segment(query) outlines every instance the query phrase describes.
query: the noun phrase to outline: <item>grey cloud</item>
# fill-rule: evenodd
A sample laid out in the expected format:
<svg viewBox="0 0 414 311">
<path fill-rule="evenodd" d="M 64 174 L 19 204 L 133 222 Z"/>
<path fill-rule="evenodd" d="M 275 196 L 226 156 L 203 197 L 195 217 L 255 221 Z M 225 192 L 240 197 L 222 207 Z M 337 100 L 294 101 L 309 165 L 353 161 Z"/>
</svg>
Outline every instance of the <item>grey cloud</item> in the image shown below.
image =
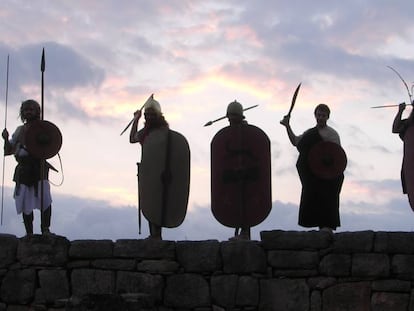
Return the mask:
<svg viewBox="0 0 414 311">
<path fill-rule="evenodd" d="M 395 37 L 396 32 L 407 39 L 412 27 L 412 17 L 407 13 L 413 5 L 402 1 L 376 3 L 375 6 L 357 1 L 339 2 L 314 1 L 310 4 L 302 1 L 285 2 L 279 1 L 266 1 L 260 5 L 254 2 L 247 1 L 237 6 L 243 9 L 238 18 L 233 20 L 233 25 L 248 25 L 253 28 L 261 41 L 266 43 L 261 53 L 264 57 L 274 60 L 274 66 L 279 68 L 279 75 L 286 71 L 286 75 L 294 68 L 299 67 L 302 75 L 320 73 L 330 74 L 339 78 L 365 79 L 385 84 L 390 82 L 390 76 L 387 72 L 386 65 L 394 65 L 398 68 L 403 68 L 409 72 L 414 70 L 414 62 L 406 59 L 386 56 L 381 56 L 376 50 L 381 48 L 385 37 Z M 341 42 L 348 42 L 349 50 L 357 50 L 362 47 L 366 50 L 373 52 L 359 55 L 358 52 L 350 52 L 341 46 Z M 318 15 L 321 20 L 327 19 L 326 27 L 317 22 Z M 365 31 L 364 41 L 354 41 L 359 39 Z"/>
<path fill-rule="evenodd" d="M 98 67 L 83 57 L 70 47 L 53 42 L 46 42 L 42 44 L 30 45 L 26 45 L 14 50 L 6 46 L 0 46 L 0 55 L 5 61 L 9 53 L 10 60 L 9 93 L 13 102 L 25 100 L 27 96 L 22 88 L 28 85 L 34 85 L 39 87 L 39 95 L 36 99 L 40 101 L 41 83 L 41 61 L 42 49 L 45 48 L 45 70 L 44 75 L 45 97 L 48 102 L 52 104 L 51 110 L 62 112 L 69 118 L 82 119 L 87 119 L 86 113 L 76 106 L 76 103 L 71 102 L 66 98 L 65 93 L 77 88 L 98 88 L 104 80 L 105 74 L 104 69 Z M 6 85 L 6 75 L 0 75 L 0 85 Z"/>
<path fill-rule="evenodd" d="M 365 187 L 366 187 L 370 188 L 372 192 L 375 192 L 380 193 L 384 191 L 392 192 L 397 193 L 402 193 L 401 190 L 401 181 L 397 179 L 386 179 L 384 180 L 375 180 L 377 181 L 369 180 L 359 180 L 358 183 Z M 396 175 L 398 176 L 399 172 Z"/>
<path fill-rule="evenodd" d="M 78 87 L 89 87 L 87 86 L 97 87 L 103 82 L 105 75 L 104 70 L 91 63 L 73 49 L 68 46 L 53 42 L 46 42 L 43 44 L 24 46 L 17 51 L 17 73 L 21 78 L 21 82 L 31 83 L 39 81 L 40 64 L 42 48 L 45 47 L 45 81 L 47 81 L 49 87 L 66 88 L 70 89 Z"/>
</svg>

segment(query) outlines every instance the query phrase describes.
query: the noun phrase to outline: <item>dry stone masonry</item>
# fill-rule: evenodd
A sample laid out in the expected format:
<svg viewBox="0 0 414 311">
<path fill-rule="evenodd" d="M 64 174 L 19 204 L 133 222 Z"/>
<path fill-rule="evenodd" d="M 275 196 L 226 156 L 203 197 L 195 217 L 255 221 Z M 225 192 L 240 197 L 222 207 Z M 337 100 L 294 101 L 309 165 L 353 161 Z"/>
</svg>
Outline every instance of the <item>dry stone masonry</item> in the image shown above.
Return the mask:
<svg viewBox="0 0 414 311">
<path fill-rule="evenodd" d="M 47 237 L 36 235 L 31 238 L 18 238 L 12 235 L 0 234 L 0 311 L 46 310 L 55 311 L 118 310 L 200 311 L 243 310 L 309 311 L 340 311 L 344 310 L 361 311 L 414 311 L 414 233 L 402 232 L 376 232 L 370 231 L 341 233 L 284 231 L 261 231 L 261 241 L 228 241 L 220 242 L 216 240 L 196 241 L 108 240 L 82 240 L 70 241 L 60 236 Z"/>
</svg>

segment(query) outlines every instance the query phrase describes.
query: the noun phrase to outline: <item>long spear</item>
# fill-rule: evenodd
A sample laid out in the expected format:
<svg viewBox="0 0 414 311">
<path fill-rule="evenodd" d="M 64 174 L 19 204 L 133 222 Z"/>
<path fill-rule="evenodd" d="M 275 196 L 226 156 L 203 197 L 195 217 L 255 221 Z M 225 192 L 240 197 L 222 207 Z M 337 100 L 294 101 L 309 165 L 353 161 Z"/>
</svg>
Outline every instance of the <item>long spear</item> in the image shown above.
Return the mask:
<svg viewBox="0 0 414 311">
<path fill-rule="evenodd" d="M 45 52 L 43 47 L 42 51 L 41 64 L 41 120 L 44 120 L 44 82 L 45 62 Z M 44 205 L 44 186 L 43 182 L 45 177 L 45 171 L 44 173 L 45 167 L 45 159 L 41 159 L 40 166 L 40 170 L 41 190 L 41 205 L 40 207 L 41 215 L 43 215 L 44 209 L 43 211 Z"/>
<path fill-rule="evenodd" d="M 209 121 L 203 126 L 209 126 L 216 122 L 226 118 L 228 116 L 223 116 L 219 118 L 211 121 Z M 248 107 L 242 110 L 245 111 L 246 111 L 253 108 L 257 107 L 259 105 L 255 105 Z"/>
<path fill-rule="evenodd" d="M 121 133 L 120 136 L 129 128 L 135 119 L 136 118 L 132 118 L 132 119 L 124 129 Z M 141 110 L 143 109 L 148 102 L 152 99 L 153 99 L 153 95 L 155 94 L 151 94 L 150 96 L 142 106 L 140 109 Z"/>
<path fill-rule="evenodd" d="M 45 63 L 45 52 L 44 47 L 42 51 L 41 66 L 41 120 L 45 119 L 44 118 L 44 81 Z"/>
<path fill-rule="evenodd" d="M 7 57 L 7 62 L 6 79 L 6 83 L 5 102 L 5 116 L 4 127 L 6 130 L 7 126 L 7 118 L 8 98 L 8 91 L 9 71 L 9 54 Z M 1 207 L 1 225 L 3 225 L 3 219 L 4 199 L 4 187 L 5 167 L 5 154 L 3 154 L 3 162 L 2 181 L 2 188 Z"/>
</svg>

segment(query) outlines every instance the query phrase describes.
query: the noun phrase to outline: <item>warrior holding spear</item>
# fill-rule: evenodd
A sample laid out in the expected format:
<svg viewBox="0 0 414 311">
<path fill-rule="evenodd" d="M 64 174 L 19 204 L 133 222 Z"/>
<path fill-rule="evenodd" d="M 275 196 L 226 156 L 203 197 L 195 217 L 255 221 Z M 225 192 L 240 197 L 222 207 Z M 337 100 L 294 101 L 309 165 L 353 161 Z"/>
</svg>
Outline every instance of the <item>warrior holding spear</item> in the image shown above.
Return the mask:
<svg viewBox="0 0 414 311">
<path fill-rule="evenodd" d="M 266 134 L 259 128 L 248 123 L 245 119 L 243 112 L 256 106 L 252 106 L 244 109 L 240 103 L 236 100 L 228 104 L 225 118 L 228 118 L 229 125 L 223 128 L 216 133 L 211 142 L 211 209 L 214 216 L 224 226 L 235 228 L 234 235 L 230 241 L 251 240 L 251 227 L 258 225 L 267 217 L 271 210 L 271 168 L 270 141 Z M 205 126 L 222 119 L 224 117 L 208 122 Z"/>
<path fill-rule="evenodd" d="M 51 205 L 52 201 L 48 176 L 49 169 L 56 170 L 45 160 L 57 154 L 61 146 L 62 138 L 60 131 L 55 125 L 47 121 L 43 121 L 43 75 L 45 67 L 44 56 L 44 51 L 43 49 L 41 66 L 42 76 L 42 107 L 37 101 L 30 99 L 23 101 L 20 108 L 20 117 L 23 124 L 18 127 L 9 139 L 9 131 L 5 128 L 2 132 L 2 136 L 4 140 L 4 154 L 9 155 L 14 154 L 17 162 L 13 178 L 16 184 L 14 194 L 16 209 L 18 214 L 23 214 L 23 220 L 27 237 L 33 236 L 33 210 L 38 208 L 41 212 L 41 231 L 43 235 L 50 235 L 51 233 L 49 229 L 51 220 Z"/>
</svg>

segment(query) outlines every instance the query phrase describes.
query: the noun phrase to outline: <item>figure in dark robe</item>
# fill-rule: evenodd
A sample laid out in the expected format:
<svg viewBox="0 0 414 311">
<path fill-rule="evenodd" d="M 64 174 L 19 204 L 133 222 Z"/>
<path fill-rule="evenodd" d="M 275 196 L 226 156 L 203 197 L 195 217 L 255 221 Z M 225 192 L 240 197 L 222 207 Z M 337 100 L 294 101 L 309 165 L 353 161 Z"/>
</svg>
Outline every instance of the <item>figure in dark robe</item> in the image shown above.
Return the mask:
<svg viewBox="0 0 414 311">
<path fill-rule="evenodd" d="M 343 173 L 334 178 L 326 179 L 314 174 L 310 167 L 309 160 L 309 153 L 315 145 L 322 141 L 328 141 L 340 145 L 340 139 L 338 133 L 332 128 L 327 125 L 327 121 L 330 115 L 330 110 L 328 106 L 324 104 L 320 104 L 315 108 L 314 113 L 316 121 L 316 126 L 304 132 L 302 135 L 296 136 L 293 132 L 290 126 L 290 116 L 285 116 L 280 123 L 286 127 L 288 136 L 292 144 L 298 148 L 299 156 L 296 165 L 302 186 L 299 214 L 299 225 L 306 227 L 318 227 L 322 230 L 326 230 L 330 232 L 340 226 L 339 203 L 339 199 L 344 177 Z"/>
<path fill-rule="evenodd" d="M 414 179 L 413 168 L 414 138 L 414 110 L 412 110 L 407 119 L 402 119 L 402 115 L 406 107 L 406 103 L 400 103 L 398 111 L 394 119 L 392 128 L 392 132 L 398 134 L 401 139 L 404 143 L 404 154 L 402 162 L 401 171 L 401 179 L 402 189 L 403 193 L 408 195 L 408 199 L 411 207 L 414 212 Z"/>
</svg>

